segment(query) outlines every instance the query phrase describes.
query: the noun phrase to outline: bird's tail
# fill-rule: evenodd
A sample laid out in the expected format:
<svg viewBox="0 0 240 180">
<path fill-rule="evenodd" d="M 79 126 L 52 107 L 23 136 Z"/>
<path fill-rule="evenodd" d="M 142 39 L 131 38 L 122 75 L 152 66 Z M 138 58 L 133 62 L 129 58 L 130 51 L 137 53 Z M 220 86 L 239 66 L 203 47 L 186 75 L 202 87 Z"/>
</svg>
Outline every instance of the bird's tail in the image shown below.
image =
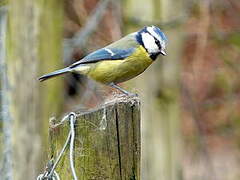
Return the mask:
<svg viewBox="0 0 240 180">
<path fill-rule="evenodd" d="M 61 69 L 50 73 L 42 76 L 38 79 L 41 81 L 44 81 L 50 78 L 63 74 L 70 72 L 71 70 L 68 66 L 67 68 Z"/>
</svg>

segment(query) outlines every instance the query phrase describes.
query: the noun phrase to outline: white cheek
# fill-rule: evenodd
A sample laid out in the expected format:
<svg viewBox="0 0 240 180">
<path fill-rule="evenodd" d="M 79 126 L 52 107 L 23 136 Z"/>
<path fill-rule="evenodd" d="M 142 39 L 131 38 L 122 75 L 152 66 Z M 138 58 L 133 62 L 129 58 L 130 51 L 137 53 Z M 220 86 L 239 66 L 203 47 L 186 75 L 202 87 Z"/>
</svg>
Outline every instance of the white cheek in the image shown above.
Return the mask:
<svg viewBox="0 0 240 180">
<path fill-rule="evenodd" d="M 161 38 L 160 37 L 153 29 L 153 27 L 147 27 L 147 31 L 154 36 L 154 37 L 158 39 L 161 45 L 162 49 L 165 49 L 166 43 L 165 45 L 165 41 Z"/>
<path fill-rule="evenodd" d="M 155 44 L 155 40 L 150 34 L 146 33 L 142 33 L 142 40 L 145 47 L 148 51 L 150 53 L 155 53 L 159 51 L 159 49 L 156 43 Z"/>
</svg>

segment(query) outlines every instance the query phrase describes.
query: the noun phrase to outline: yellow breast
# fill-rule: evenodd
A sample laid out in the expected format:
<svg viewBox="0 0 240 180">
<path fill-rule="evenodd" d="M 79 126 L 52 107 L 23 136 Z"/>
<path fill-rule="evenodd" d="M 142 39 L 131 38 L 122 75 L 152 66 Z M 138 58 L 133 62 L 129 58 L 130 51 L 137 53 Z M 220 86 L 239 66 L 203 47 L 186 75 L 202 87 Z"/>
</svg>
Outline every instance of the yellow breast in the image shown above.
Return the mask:
<svg viewBox="0 0 240 180">
<path fill-rule="evenodd" d="M 114 83 L 118 83 L 126 81 L 135 77 L 141 73 L 153 62 L 146 51 L 142 46 L 138 46 L 140 47 L 129 57 L 123 60 L 110 60 L 100 61 L 96 63 L 88 64 L 89 69 L 87 73 L 86 71 L 84 74 L 97 81 L 105 84 Z"/>
</svg>

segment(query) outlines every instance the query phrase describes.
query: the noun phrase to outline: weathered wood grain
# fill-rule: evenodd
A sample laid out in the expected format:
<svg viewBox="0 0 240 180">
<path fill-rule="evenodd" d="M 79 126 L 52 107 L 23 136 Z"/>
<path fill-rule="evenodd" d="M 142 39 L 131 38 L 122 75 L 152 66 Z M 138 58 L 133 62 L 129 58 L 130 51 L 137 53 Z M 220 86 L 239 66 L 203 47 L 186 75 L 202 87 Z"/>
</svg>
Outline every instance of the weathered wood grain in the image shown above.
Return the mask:
<svg viewBox="0 0 240 180">
<path fill-rule="evenodd" d="M 106 104 L 101 107 L 90 112 L 83 112 L 85 113 L 78 112 L 77 120 L 75 126 L 76 133 L 75 146 L 75 164 L 76 170 L 79 180 L 140 180 L 140 102 L 138 98 L 128 98 L 126 99 L 117 99 L 116 101 Z M 69 126 L 68 122 L 63 123 L 65 124 L 55 125 L 50 129 L 51 149 L 54 156 L 61 150 L 68 134 L 69 130 Z M 58 166 L 57 171 L 62 179 L 72 179 L 69 162 L 69 152 L 67 150 Z"/>
<path fill-rule="evenodd" d="M 8 121 L 10 124 L 8 131 L 10 131 L 8 138 L 11 149 L 10 154 L 8 159 L 12 159 L 11 167 L 5 170 L 11 173 L 14 180 L 27 179 L 35 179 L 43 167 L 44 157 L 47 149 L 48 123 L 46 120 L 53 115 L 59 115 L 63 98 L 62 93 L 62 82 L 58 80 L 47 82 L 40 89 L 40 84 L 37 79 L 41 75 L 40 71 L 44 69 L 44 72 L 48 71 L 46 67 L 54 69 L 61 66 L 60 56 L 62 47 L 62 21 L 63 2 L 58 0 L 44 1 L 46 0 L 36 0 L 32 1 L 26 0 L 9 0 L 7 3 L 7 30 L 6 35 L 6 58 L 3 63 L 5 72 L 5 78 L 1 80 L 0 84 L 4 85 L 3 94 L 5 100 L 2 106 L 7 113 L 4 117 L 4 122 Z M 1 180 L 11 179 L 3 173 L 5 177 L 0 176 Z"/>
</svg>

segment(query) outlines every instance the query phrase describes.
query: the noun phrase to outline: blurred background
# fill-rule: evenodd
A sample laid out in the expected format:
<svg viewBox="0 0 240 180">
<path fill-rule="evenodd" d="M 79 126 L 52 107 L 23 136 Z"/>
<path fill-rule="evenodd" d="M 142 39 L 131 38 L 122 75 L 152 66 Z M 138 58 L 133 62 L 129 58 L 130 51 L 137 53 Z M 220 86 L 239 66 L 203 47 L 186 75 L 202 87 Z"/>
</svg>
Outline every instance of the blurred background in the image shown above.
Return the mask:
<svg viewBox="0 0 240 180">
<path fill-rule="evenodd" d="M 0 0 L 0 99 L 1 105 L 0 128 L 0 176 L 4 179 L 33 179 L 42 171 L 49 157 L 48 144 L 48 133 L 49 119 L 53 118 L 60 119 L 66 112 L 82 109 L 90 109 L 101 105 L 117 91 L 110 88 L 97 84 L 86 78 L 75 74 L 54 79 L 40 84 L 36 79 L 41 75 L 70 64 L 80 59 L 89 53 L 147 25 L 155 25 L 161 28 L 168 37 L 167 56 L 158 58 L 141 76 L 120 85 L 130 91 L 138 93 L 142 104 L 142 180 L 238 180 L 240 176 L 240 82 L 239 78 L 240 72 L 240 0 L 153 0 L 53 0 Z M 12 164 L 20 171 L 16 174 L 12 169 Z"/>
</svg>

